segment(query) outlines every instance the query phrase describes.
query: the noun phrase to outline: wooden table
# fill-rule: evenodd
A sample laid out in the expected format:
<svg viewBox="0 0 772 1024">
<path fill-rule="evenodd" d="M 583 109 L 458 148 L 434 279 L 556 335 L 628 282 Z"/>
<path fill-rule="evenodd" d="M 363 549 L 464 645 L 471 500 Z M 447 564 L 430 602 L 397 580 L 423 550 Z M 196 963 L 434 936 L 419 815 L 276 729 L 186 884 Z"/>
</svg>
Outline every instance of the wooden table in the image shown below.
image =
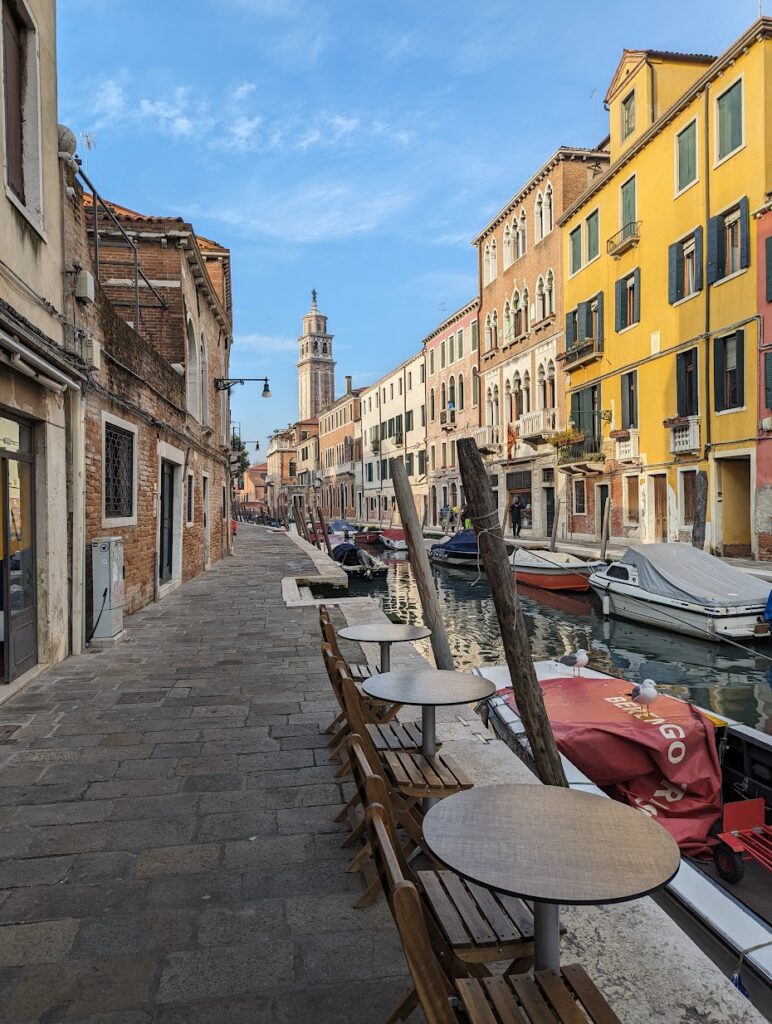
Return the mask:
<svg viewBox="0 0 772 1024">
<path fill-rule="evenodd" d="M 380 700 L 422 707 L 422 754 L 432 756 L 436 751 L 435 723 L 437 706 L 467 704 L 491 697 L 495 691 L 495 685 L 487 679 L 468 673 L 423 668 L 415 670 L 401 670 L 372 676 L 363 682 L 362 689 L 366 694 Z"/>
<path fill-rule="evenodd" d="M 375 642 L 380 644 L 380 673 L 386 673 L 390 671 L 390 645 L 397 642 L 408 642 L 426 638 L 431 636 L 431 630 L 424 626 L 383 622 L 348 626 L 338 631 L 338 636 L 344 639 L 362 643 Z"/>
<path fill-rule="evenodd" d="M 559 904 L 603 904 L 627 901 L 649 894 L 671 880 L 680 866 L 680 851 L 667 831 L 642 812 L 607 798 L 559 787 L 527 784 L 510 784 L 475 788 L 439 801 L 424 817 L 423 830 L 426 851 L 463 877 L 501 892 L 534 901 L 535 970 L 560 967 Z"/>
</svg>

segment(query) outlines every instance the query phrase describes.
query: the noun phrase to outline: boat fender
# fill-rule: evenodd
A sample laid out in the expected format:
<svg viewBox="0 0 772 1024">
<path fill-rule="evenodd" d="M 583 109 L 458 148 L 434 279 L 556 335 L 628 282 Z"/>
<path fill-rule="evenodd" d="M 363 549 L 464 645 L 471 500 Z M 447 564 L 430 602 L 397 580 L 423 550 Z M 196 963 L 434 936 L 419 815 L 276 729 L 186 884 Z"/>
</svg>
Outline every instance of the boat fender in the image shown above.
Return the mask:
<svg viewBox="0 0 772 1024">
<path fill-rule="evenodd" d="M 772 591 L 770 591 L 765 608 L 763 616 L 765 622 L 772 622 Z"/>
<path fill-rule="evenodd" d="M 603 593 L 602 600 L 602 611 L 604 616 L 608 617 L 610 614 L 610 601 L 609 596 L 607 591 Z"/>
</svg>

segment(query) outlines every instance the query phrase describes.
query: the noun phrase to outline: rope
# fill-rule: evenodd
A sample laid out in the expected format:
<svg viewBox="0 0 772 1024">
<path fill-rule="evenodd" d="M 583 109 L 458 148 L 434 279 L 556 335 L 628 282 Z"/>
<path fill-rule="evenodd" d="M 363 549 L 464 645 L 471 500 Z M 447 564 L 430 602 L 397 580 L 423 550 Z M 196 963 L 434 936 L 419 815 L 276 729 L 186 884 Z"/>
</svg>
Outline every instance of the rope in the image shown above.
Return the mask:
<svg viewBox="0 0 772 1024">
<path fill-rule="evenodd" d="M 763 942 L 747 948 L 740 951 L 738 960 L 733 973 L 735 974 L 739 974 L 745 958 L 749 954 L 772 945 L 772 938 Z"/>
</svg>

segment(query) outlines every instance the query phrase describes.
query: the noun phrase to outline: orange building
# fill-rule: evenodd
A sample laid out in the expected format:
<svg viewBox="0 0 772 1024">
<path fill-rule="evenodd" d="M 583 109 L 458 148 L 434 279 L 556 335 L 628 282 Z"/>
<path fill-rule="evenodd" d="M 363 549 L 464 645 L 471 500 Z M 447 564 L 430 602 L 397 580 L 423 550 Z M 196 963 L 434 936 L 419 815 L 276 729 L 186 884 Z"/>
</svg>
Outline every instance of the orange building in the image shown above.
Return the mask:
<svg viewBox="0 0 772 1024">
<path fill-rule="evenodd" d="M 358 429 L 361 415 L 360 406 L 360 389 L 352 388 L 352 376 L 346 376 L 346 390 L 342 396 L 322 411 L 319 422 L 319 473 L 321 481 L 321 501 L 324 514 L 329 519 L 355 517 L 356 470 L 362 459 L 361 433 Z"/>
</svg>

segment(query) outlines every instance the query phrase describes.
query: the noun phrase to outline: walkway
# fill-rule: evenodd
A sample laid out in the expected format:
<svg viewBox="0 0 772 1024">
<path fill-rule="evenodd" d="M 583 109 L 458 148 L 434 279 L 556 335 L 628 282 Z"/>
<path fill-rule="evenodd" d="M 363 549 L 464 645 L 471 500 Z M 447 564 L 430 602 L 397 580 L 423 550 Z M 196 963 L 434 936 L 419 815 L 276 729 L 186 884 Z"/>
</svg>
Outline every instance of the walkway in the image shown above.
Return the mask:
<svg viewBox="0 0 772 1024">
<path fill-rule="evenodd" d="M 318 618 L 314 608 L 285 609 L 281 601 L 280 576 L 312 567 L 288 538 L 244 526 L 235 556 L 128 620 L 131 642 L 113 650 L 70 660 L 38 679 L 0 709 L 0 1022 L 74 1021 L 84 1024 L 248 1024 L 342 1021 L 381 1022 L 384 1007 L 406 987 L 404 962 L 384 902 L 364 914 L 351 909 L 357 882 L 343 872 L 346 860 L 333 817 L 342 798 L 316 723 L 329 721 L 330 689 L 319 655 Z"/>
</svg>

